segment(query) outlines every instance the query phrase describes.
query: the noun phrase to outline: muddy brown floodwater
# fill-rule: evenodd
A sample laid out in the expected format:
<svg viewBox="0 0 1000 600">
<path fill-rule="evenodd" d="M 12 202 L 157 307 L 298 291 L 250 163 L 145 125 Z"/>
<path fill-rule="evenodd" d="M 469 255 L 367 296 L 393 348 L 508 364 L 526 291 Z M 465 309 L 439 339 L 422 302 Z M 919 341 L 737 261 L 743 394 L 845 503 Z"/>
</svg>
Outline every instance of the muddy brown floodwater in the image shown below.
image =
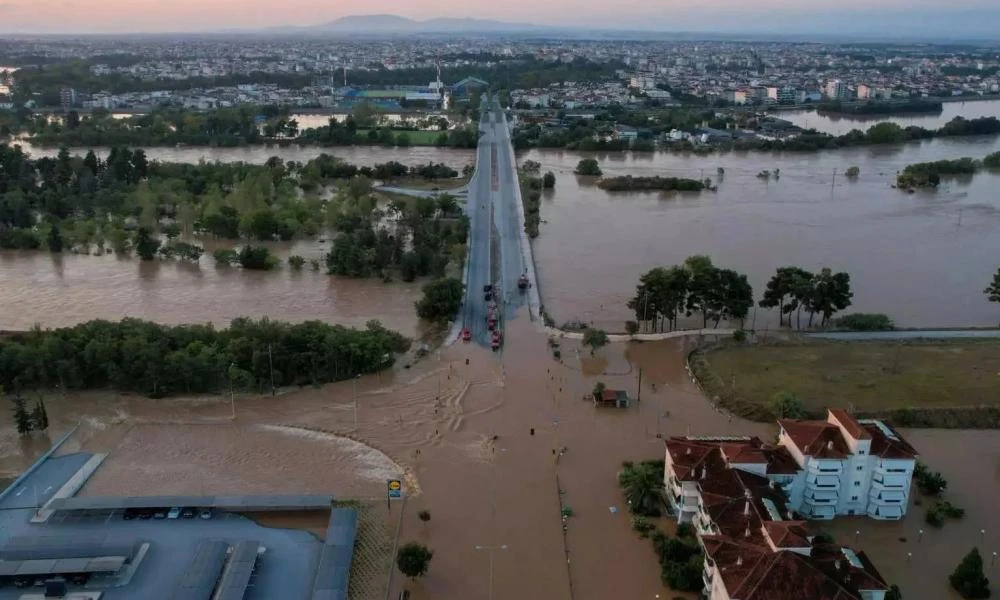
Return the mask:
<svg viewBox="0 0 1000 600">
<path fill-rule="evenodd" d="M 84 494 L 157 493 L 329 493 L 339 498 L 384 499 L 385 478 L 404 476 L 407 496 L 400 540 L 425 542 L 435 553 L 429 574 L 415 584 L 396 577 L 395 590 L 410 589 L 414 600 L 438 598 L 489 599 L 490 552 L 493 547 L 495 598 L 590 600 L 685 597 L 663 587 L 651 544 L 634 533 L 615 478 L 622 461 L 662 458 L 664 435 L 775 435 L 775 425 L 746 422 L 718 411 L 698 391 L 686 374 L 683 361 L 697 339 L 607 346 L 592 357 L 575 342 L 562 341 L 563 362 L 553 361 L 544 336 L 523 318 L 510 321 L 502 357 L 462 343 L 433 354 L 413 367 L 362 378 L 355 387 L 349 382 L 290 391 L 276 397 L 237 397 L 235 420 L 227 397 L 149 399 L 101 392 L 47 398 L 53 437 L 79 420 L 81 429 L 64 449 L 109 452 L 106 462 L 84 489 Z M 987 556 L 997 547 L 1000 522 L 994 500 L 1000 493 L 1000 433 L 917 430 L 905 432 L 929 465 L 943 471 L 950 483 L 947 497 L 967 510 L 966 518 L 918 537 L 915 531 L 922 526 L 922 508 L 916 506 L 904 522 L 839 521 L 832 524 L 841 542 L 854 544 L 853 530 L 861 530 L 857 541 L 891 582 L 900 584 L 907 599 L 946 599 L 945 577 L 972 544 L 980 544 Z M 0 430 L 0 476 L 11 474 L 44 448 L 47 439 L 20 441 L 7 422 Z M 597 409 L 582 398 L 599 381 L 629 392 L 638 402 L 628 410 Z M 559 507 L 572 508 L 564 535 Z M 432 513 L 427 524 L 416 518 L 421 509 Z M 297 524 L 313 530 L 318 525 L 307 519 Z"/>
<path fill-rule="evenodd" d="M 45 252 L 0 251 L 0 328 L 4 330 L 27 330 L 37 323 L 45 327 L 69 326 L 93 319 L 117 320 L 127 316 L 171 324 L 211 322 L 224 327 L 235 317 L 245 316 L 297 322 L 314 319 L 357 327 L 376 317 L 388 327 L 411 337 L 419 333 L 413 302 L 420 297 L 420 283 L 384 283 L 378 279 L 355 279 L 327 276 L 323 262 L 324 243 L 302 241 L 291 244 L 272 244 L 280 257 L 296 254 L 321 260 L 320 271 L 312 271 L 308 265 L 300 271 L 283 268 L 269 273 L 217 266 L 209 253 L 197 264 L 121 259 L 111 255 L 95 256 L 69 254 L 54 256 Z"/>
<path fill-rule="evenodd" d="M 533 242 L 542 302 L 558 323 L 578 319 L 614 331 L 624 331 L 624 321 L 636 318 L 626 306 L 641 274 L 656 266 L 679 264 L 690 254 L 708 254 L 715 263 L 747 274 L 758 298 L 777 267 L 793 264 L 813 271 L 825 266 L 850 273 L 854 297 L 850 312 L 885 312 L 901 326 L 996 326 L 997 310 L 981 292 L 997 269 L 996 251 L 1000 234 L 1000 173 L 983 172 L 965 180 L 946 180 L 939 189 L 910 195 L 890 187 L 897 171 L 911 163 L 967 156 L 979 158 L 1000 149 L 1000 138 L 991 137 L 809 153 L 733 153 L 703 157 L 660 153 L 595 155 L 606 175 L 708 177 L 718 182 L 718 191 L 697 194 L 609 193 L 597 188 L 592 178 L 574 176 L 572 172 L 583 154 L 532 150 L 520 159 L 537 161 L 557 175 L 556 189 L 542 197 L 540 236 Z M 747 323 L 759 328 L 778 325 L 774 311 L 756 310 Z M 852 182 L 842 176 L 847 167 L 859 165 L 861 176 Z M 756 174 L 780 169 L 780 178 L 763 181 Z M 720 181 L 716 167 L 725 168 Z"/>
<path fill-rule="evenodd" d="M 983 100 L 985 101 L 944 102 L 940 114 L 926 113 L 894 116 L 876 115 L 839 115 L 821 114 L 815 111 L 796 110 L 792 111 L 779 111 L 772 114 L 776 117 L 787 120 L 802 128 L 813 129 L 835 135 L 843 135 L 853 129 L 866 130 L 877 123 L 887 121 L 896 123 L 902 127 L 917 126 L 929 129 L 938 129 L 957 116 L 969 119 L 980 117 L 1000 116 L 1000 100 Z"/>
</svg>

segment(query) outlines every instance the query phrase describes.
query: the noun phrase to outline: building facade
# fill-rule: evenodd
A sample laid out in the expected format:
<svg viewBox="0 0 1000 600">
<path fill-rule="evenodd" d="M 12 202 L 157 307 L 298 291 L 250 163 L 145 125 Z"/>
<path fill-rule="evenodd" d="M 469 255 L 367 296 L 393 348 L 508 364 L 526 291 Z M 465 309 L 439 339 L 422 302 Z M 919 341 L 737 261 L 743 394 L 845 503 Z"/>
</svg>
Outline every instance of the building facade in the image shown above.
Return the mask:
<svg viewBox="0 0 1000 600">
<path fill-rule="evenodd" d="M 876 519 L 900 519 L 906 512 L 917 453 L 895 430 L 878 420 L 858 420 L 842 409 L 828 410 L 827 421 L 779 420 L 780 429 L 778 443 L 793 457 L 800 470 L 787 490 L 789 501 L 796 511 L 811 519 L 830 519 L 839 515 L 864 515 Z"/>
<path fill-rule="evenodd" d="M 666 441 L 664 478 L 667 498 L 678 521 L 693 524 L 704 554 L 703 577 L 703 597 L 715 600 L 883 600 L 889 586 L 863 553 L 817 538 L 791 507 L 787 490 L 794 488 L 803 471 L 790 452 L 784 446 L 767 444 L 754 437 L 688 437 L 673 437 Z"/>
</svg>

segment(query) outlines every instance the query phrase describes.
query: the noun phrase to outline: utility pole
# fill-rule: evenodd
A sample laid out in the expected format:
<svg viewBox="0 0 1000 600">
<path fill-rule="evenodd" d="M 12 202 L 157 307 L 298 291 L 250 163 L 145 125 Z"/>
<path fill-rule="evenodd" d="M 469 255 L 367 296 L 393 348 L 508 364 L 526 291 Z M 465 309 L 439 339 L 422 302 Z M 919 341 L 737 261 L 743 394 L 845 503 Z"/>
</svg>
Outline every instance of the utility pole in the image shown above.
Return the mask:
<svg viewBox="0 0 1000 600">
<path fill-rule="evenodd" d="M 235 366 L 235 362 L 232 362 L 229 368 L 230 398 L 231 396 L 231 419 L 235 421 L 236 415 L 235 407 L 234 390 L 232 374 L 232 370 Z"/>
<path fill-rule="evenodd" d="M 638 377 L 637 396 L 636 400 L 638 404 L 641 400 L 642 370 L 641 366 L 638 370 Z"/>
<path fill-rule="evenodd" d="M 270 342 L 268 345 L 269 368 L 270 374 L 270 381 L 271 385 L 272 397 L 276 395 L 274 380 L 273 362 L 272 349 Z"/>
<path fill-rule="evenodd" d="M 497 550 L 505 550 L 509 547 L 506 545 L 494 545 L 488 546 L 480 545 L 476 545 L 475 548 L 478 551 L 485 551 L 489 552 L 489 590 L 488 594 L 489 600 L 493 600 L 494 565 L 494 555 Z"/>
<path fill-rule="evenodd" d="M 360 374 L 357 374 L 353 380 L 352 383 L 353 394 L 352 392 L 353 400 L 354 424 L 355 431 L 358 427 L 358 413 L 357 390 L 357 382 L 360 377 Z"/>
</svg>

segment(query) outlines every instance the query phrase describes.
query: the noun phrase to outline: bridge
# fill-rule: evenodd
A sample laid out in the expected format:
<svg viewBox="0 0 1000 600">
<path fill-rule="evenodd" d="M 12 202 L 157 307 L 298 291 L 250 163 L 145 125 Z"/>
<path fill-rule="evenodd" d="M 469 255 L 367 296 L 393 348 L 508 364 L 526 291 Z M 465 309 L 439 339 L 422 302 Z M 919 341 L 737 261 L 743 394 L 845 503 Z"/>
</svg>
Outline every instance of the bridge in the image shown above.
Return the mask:
<svg viewBox="0 0 1000 600">
<path fill-rule="evenodd" d="M 506 117 L 495 98 L 487 102 L 484 98 L 484 106 L 479 125 L 480 132 L 475 171 L 467 187 L 466 211 L 470 226 L 465 281 L 465 297 L 452 333 L 453 340 L 462 328 L 469 328 L 474 342 L 489 346 L 490 334 L 486 322 L 488 309 L 484 291 L 486 285 L 493 285 L 500 318 L 498 328 L 502 331 L 504 323 L 522 306 L 527 305 L 531 319 L 539 318 L 539 299 L 530 243 L 524 231 L 524 217 L 513 149 Z M 529 279 L 529 289 L 522 291 L 516 286 L 522 273 Z"/>
</svg>

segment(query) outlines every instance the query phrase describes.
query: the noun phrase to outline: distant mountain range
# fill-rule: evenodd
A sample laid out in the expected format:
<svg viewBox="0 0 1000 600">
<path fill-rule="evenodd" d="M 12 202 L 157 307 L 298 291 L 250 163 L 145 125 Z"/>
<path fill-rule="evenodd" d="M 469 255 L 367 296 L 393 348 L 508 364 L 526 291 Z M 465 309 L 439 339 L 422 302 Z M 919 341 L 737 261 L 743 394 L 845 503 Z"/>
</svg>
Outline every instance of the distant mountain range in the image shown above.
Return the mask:
<svg viewBox="0 0 1000 600">
<path fill-rule="evenodd" d="M 357 34 L 378 33 L 433 33 L 526 31 L 540 29 L 536 25 L 521 23 L 469 18 L 436 18 L 420 21 L 394 15 L 356 15 L 341 18 L 331 22 L 305 28 L 309 30 L 336 33 L 353 33 Z"/>
</svg>

